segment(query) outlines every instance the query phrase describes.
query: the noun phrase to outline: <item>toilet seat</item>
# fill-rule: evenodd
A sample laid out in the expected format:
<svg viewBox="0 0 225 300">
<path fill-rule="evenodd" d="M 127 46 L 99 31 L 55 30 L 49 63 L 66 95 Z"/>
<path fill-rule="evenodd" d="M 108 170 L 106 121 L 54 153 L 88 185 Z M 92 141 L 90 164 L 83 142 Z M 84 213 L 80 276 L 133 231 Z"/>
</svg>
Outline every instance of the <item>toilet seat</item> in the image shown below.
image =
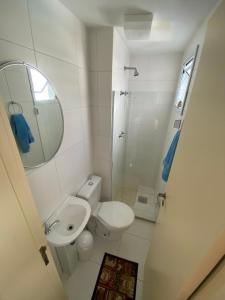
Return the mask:
<svg viewBox="0 0 225 300">
<path fill-rule="evenodd" d="M 103 202 L 98 210 L 97 217 L 101 222 L 105 224 L 106 227 L 110 230 L 115 231 L 127 228 L 128 227 L 133 223 L 135 217 L 134 214 L 133 210 L 126 204 L 122 202 L 118 201 L 111 201 L 107 202 Z"/>
</svg>

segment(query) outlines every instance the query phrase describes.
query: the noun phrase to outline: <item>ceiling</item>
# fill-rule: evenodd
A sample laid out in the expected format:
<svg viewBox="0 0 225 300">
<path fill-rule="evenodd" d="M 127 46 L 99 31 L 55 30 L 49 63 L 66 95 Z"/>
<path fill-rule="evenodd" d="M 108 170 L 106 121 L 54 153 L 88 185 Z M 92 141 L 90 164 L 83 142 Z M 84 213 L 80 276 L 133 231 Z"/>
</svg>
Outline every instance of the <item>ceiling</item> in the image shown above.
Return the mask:
<svg viewBox="0 0 225 300">
<path fill-rule="evenodd" d="M 90 26 L 102 25 L 115 26 L 119 26 L 119 31 L 126 41 L 128 46 L 132 52 L 155 52 L 182 51 L 194 33 L 211 12 L 218 2 L 218 0 L 60 0 L 68 8 L 80 19 L 86 24 Z M 153 20 L 150 37 L 148 40 L 142 41 L 127 41 L 123 29 L 124 13 L 145 13 L 147 12 L 153 12 Z"/>
</svg>

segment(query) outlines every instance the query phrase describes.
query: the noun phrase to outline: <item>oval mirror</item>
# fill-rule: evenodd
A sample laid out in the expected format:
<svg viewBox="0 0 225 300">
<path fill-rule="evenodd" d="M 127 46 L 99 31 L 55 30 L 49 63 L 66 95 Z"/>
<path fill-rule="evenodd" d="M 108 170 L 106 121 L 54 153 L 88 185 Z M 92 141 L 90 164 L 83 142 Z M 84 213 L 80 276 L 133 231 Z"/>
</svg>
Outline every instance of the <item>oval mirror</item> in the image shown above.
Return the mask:
<svg viewBox="0 0 225 300">
<path fill-rule="evenodd" d="M 0 94 L 10 121 L 11 127 L 25 168 L 31 168 L 39 166 L 49 161 L 55 155 L 61 144 L 62 140 L 64 127 L 63 116 L 61 106 L 59 101 L 52 86 L 46 77 L 36 68 L 23 62 L 11 62 L 0 65 Z"/>
</svg>

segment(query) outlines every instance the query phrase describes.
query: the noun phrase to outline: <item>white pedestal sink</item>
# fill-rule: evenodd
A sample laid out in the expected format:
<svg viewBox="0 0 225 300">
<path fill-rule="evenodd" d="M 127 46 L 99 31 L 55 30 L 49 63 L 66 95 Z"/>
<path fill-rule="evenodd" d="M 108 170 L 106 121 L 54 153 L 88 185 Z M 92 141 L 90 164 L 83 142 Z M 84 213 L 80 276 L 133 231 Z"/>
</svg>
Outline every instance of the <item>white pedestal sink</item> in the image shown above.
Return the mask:
<svg viewBox="0 0 225 300">
<path fill-rule="evenodd" d="M 50 218 L 47 223 L 52 224 L 55 222 L 54 226 L 52 226 L 50 232 L 46 235 L 47 239 L 53 246 L 58 247 L 62 247 L 70 244 L 75 241 L 75 240 L 80 234 L 84 229 L 90 217 L 91 211 L 91 207 L 87 201 L 73 196 L 69 196 L 67 200 L 63 204 Z"/>
</svg>

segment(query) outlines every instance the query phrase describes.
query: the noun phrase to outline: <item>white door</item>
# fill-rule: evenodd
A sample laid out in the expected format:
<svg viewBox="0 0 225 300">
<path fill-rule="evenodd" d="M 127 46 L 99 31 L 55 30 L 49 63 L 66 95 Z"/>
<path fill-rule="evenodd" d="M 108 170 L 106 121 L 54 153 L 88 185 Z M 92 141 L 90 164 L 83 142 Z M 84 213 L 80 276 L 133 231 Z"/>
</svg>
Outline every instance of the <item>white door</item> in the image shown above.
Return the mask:
<svg viewBox="0 0 225 300">
<path fill-rule="evenodd" d="M 0 300 L 62 300 L 66 299 L 65 295 L 44 235 L 42 229 L 40 220 L 37 213 L 18 152 L 2 105 L 0 108 Z M 40 250 L 43 250 L 41 255 Z"/>
<path fill-rule="evenodd" d="M 209 21 L 204 45 L 186 116 L 169 180 L 166 188 L 167 198 L 164 206 L 160 211 L 158 222 L 156 226 L 145 268 L 144 291 L 144 300 L 186 300 L 217 262 L 225 253 L 225 195 L 224 191 L 225 175 L 225 140 L 224 136 L 225 130 L 225 37 L 224 33 L 225 23 L 225 2 L 224 0 Z"/>
<path fill-rule="evenodd" d="M 225 286 L 224 282 L 225 276 L 225 258 L 223 258 L 221 262 L 218 265 L 201 285 L 193 294 L 190 298 L 190 300 L 221 300 L 225 299 Z"/>
</svg>

